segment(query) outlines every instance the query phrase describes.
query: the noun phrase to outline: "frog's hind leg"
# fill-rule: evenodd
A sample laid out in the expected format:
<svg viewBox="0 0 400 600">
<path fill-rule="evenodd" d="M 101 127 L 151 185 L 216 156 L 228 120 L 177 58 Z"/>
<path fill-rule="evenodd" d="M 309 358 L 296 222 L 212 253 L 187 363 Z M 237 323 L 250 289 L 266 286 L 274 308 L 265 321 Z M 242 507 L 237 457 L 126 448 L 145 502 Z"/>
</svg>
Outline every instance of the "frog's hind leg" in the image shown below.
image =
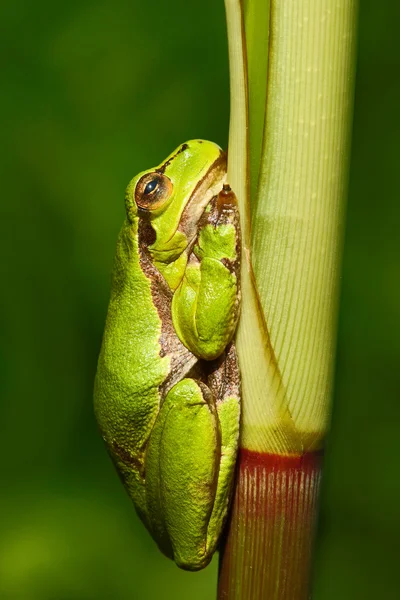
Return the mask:
<svg viewBox="0 0 400 600">
<path fill-rule="evenodd" d="M 216 405 L 221 433 L 221 454 L 217 487 L 213 510 L 210 519 L 207 534 L 207 551 L 212 554 L 216 549 L 221 532 L 227 516 L 235 472 L 235 467 L 239 443 L 240 419 L 240 400 L 241 394 L 240 375 L 235 346 L 233 341 L 227 348 L 223 356 L 213 363 L 213 367 L 208 378 L 208 384 L 216 400 Z"/>
<path fill-rule="evenodd" d="M 207 534 L 217 488 L 220 459 L 221 437 L 217 410 L 212 393 L 205 384 L 187 377 L 172 387 L 164 400 L 151 435 L 145 459 L 146 498 L 149 526 L 162 551 L 174 560 L 180 567 L 191 570 L 197 570 L 207 565 L 212 556 L 208 553 Z"/>
</svg>

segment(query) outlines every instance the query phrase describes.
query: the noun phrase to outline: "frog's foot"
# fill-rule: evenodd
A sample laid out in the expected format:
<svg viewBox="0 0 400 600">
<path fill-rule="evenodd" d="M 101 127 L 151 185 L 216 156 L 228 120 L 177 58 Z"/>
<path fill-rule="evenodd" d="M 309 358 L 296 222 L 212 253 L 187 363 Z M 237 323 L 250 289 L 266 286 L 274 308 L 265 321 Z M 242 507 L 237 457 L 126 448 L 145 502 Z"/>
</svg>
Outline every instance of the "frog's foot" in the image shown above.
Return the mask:
<svg viewBox="0 0 400 600">
<path fill-rule="evenodd" d="M 200 221 L 197 241 L 181 282 L 174 294 L 172 304 L 172 316 L 175 329 L 181 341 L 195 356 L 207 360 L 212 360 L 220 356 L 232 338 L 235 331 L 239 314 L 240 296 L 239 286 L 240 246 L 239 216 L 235 196 L 227 185 L 209 204 Z"/>
</svg>

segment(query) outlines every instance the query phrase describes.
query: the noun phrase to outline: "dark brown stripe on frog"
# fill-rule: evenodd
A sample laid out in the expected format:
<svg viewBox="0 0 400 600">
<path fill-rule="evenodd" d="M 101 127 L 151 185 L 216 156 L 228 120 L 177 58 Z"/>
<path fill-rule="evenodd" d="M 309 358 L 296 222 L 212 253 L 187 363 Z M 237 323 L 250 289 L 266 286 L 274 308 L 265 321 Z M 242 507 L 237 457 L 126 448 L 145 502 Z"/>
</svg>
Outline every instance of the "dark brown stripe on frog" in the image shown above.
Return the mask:
<svg viewBox="0 0 400 600">
<path fill-rule="evenodd" d="M 175 158 L 177 156 L 188 148 L 188 144 L 184 143 L 173 156 L 163 163 L 159 168 L 155 170 L 155 172 L 163 174 L 167 168 Z"/>
<path fill-rule="evenodd" d="M 114 440 L 112 443 L 112 451 L 116 457 L 118 457 L 124 463 L 127 465 L 130 465 L 134 467 L 143 478 L 144 475 L 144 460 L 143 456 L 139 458 L 134 457 L 131 453 L 126 450 L 121 446 Z"/>
<path fill-rule="evenodd" d="M 146 235 L 145 225 L 140 220 L 139 225 L 139 258 L 142 271 L 149 281 L 153 303 L 157 311 L 161 324 L 161 334 L 159 339 L 160 349 L 160 357 L 169 356 L 170 360 L 169 372 L 166 378 L 160 387 L 160 393 L 164 393 L 175 383 L 184 376 L 191 367 L 196 363 L 197 359 L 182 343 L 176 334 L 172 321 L 171 306 L 173 294 L 162 274 L 157 269 L 152 262 L 145 241 L 142 237 Z"/>
<path fill-rule="evenodd" d="M 146 248 L 154 243 L 156 239 L 156 233 L 151 224 L 146 218 L 140 218 L 139 220 L 138 231 L 139 247 Z"/>
</svg>

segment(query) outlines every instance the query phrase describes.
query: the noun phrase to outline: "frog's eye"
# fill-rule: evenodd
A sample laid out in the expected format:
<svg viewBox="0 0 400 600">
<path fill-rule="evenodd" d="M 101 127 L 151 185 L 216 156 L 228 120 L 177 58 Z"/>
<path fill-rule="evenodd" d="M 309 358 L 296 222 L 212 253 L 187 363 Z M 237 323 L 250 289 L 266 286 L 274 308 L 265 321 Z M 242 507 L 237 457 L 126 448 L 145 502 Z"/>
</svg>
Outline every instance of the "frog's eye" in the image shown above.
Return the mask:
<svg viewBox="0 0 400 600">
<path fill-rule="evenodd" d="M 173 185 L 170 179 L 162 173 L 153 172 L 143 175 L 136 185 L 135 194 L 135 199 L 137 206 L 141 209 L 151 211 L 163 205 L 171 196 L 173 188 Z"/>
</svg>

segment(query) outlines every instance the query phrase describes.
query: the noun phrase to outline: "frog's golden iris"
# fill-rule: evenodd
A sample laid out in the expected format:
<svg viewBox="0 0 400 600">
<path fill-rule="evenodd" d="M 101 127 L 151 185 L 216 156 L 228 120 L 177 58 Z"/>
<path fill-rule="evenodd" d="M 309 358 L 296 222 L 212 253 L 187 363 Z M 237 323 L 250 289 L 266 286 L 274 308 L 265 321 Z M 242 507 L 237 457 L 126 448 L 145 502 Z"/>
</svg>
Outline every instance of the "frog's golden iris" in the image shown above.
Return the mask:
<svg viewBox="0 0 400 600">
<path fill-rule="evenodd" d="M 154 210 L 161 207 L 171 197 L 173 189 L 173 185 L 170 179 L 166 175 L 156 172 L 145 174 L 137 183 L 135 191 L 135 201 L 138 207 L 143 210 Z"/>
</svg>

